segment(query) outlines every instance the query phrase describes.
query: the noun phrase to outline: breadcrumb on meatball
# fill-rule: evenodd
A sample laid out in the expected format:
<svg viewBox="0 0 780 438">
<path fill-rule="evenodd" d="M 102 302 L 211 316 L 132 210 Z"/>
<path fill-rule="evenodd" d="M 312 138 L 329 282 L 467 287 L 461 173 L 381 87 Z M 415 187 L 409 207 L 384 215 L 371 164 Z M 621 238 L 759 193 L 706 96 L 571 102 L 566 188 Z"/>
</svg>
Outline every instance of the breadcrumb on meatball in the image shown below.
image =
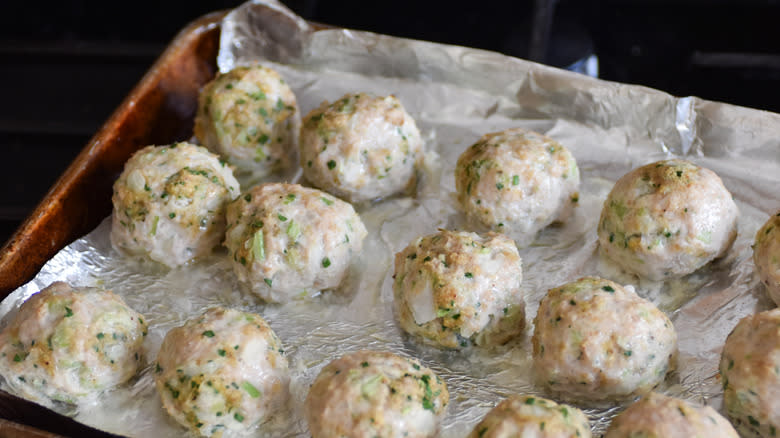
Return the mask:
<svg viewBox="0 0 780 438">
<path fill-rule="evenodd" d="M 468 438 L 513 438 L 517 437 L 558 438 L 591 438 L 591 429 L 587 416 L 578 408 L 558 403 L 542 397 L 527 395 L 512 395 L 505 399 L 486 414 L 482 420 L 473 428 Z"/>
<path fill-rule="evenodd" d="M 774 437 L 780 429 L 780 353 L 780 309 L 775 308 L 742 318 L 727 337 L 721 355 L 719 367 L 724 393 L 724 405 L 729 418 L 743 437 Z"/>
<path fill-rule="evenodd" d="M 236 275 L 240 283 L 268 302 L 287 302 L 293 299 L 311 297 L 321 291 L 335 288 L 340 285 L 348 270 L 353 256 L 360 252 L 367 231 L 361 219 L 350 204 L 322 191 L 297 184 L 277 183 L 267 183 L 250 188 L 226 208 L 228 225 L 224 244 L 227 248 Z"/>
<path fill-rule="evenodd" d="M 261 316 L 248 312 L 218 307 L 212 307 L 178 327 L 172 329 L 166 334 L 158 354 L 154 373 L 156 388 L 165 409 L 178 423 L 199 436 L 220 436 L 227 431 L 240 434 L 245 434 L 285 409 L 289 394 L 288 390 L 290 378 L 287 361 L 279 338 Z"/>
<path fill-rule="evenodd" d="M 595 277 L 585 277 L 550 290 L 541 301 L 534 323 L 535 327 L 532 339 L 534 372 L 540 383 L 559 398 L 579 402 L 585 401 L 622 400 L 649 392 L 660 383 L 674 366 L 677 353 L 677 335 L 671 320 L 651 302 L 638 296 L 630 286 L 624 287 L 612 281 Z"/>
<path fill-rule="evenodd" d="M 679 398 L 666 396 L 656 392 L 651 392 L 632 404 L 612 419 L 604 438 L 664 437 L 665 438 L 688 438 L 692 437 L 711 438 L 738 438 L 739 436 L 733 426 L 722 416 L 710 406 L 702 406 Z"/>
<path fill-rule="evenodd" d="M 68 283 L 58 281 L 41 290 L 23 303 L 11 322 L 0 335 L 0 373 L 12 389 L 24 396 L 48 406 L 55 400 L 75 404 L 88 400 L 103 391 L 112 389 L 134 377 L 144 362 L 144 339 L 147 334 L 147 325 L 142 316 L 127 305 L 119 296 L 108 290 L 92 287 L 71 287 Z"/>
<path fill-rule="evenodd" d="M 484 235 L 462 231 L 441 230 L 437 233 L 417 238 L 395 256 L 394 291 L 396 315 L 402 329 L 428 343 L 447 348 L 457 348 L 473 345 L 501 345 L 521 333 L 524 327 L 525 303 L 520 287 L 522 280 L 522 262 L 514 241 L 505 235 L 489 232 Z"/>
<path fill-rule="evenodd" d="M 216 156 L 203 147 L 183 142 L 165 146 L 147 146 L 138 151 L 126 162 L 123 171 L 113 185 L 113 213 L 110 239 L 115 249 L 124 254 L 144 256 L 170 267 L 180 266 L 200 256 L 207 255 L 220 244 L 225 232 L 225 205 L 240 194 L 240 187 L 230 168 Z"/>
<path fill-rule="evenodd" d="M 552 223 L 565 221 L 571 214 L 579 199 L 580 174 L 575 158 L 568 149 L 553 139 L 535 132 L 517 128 L 486 134 L 460 154 L 456 163 L 455 178 L 458 204 L 467 217 L 496 231 L 520 233 L 531 237 Z"/>
<path fill-rule="evenodd" d="M 199 95 L 199 103 L 195 119 L 194 134 L 200 143 L 236 167 L 237 174 L 261 177 L 276 171 L 290 168 L 296 161 L 301 118 L 295 94 L 279 73 L 273 69 L 262 65 L 239 66 L 228 72 L 220 73 L 203 87 Z"/>
<path fill-rule="evenodd" d="M 423 142 L 415 121 L 395 96 L 377 96 L 366 93 L 349 93 L 333 103 L 326 101 L 305 116 L 301 130 L 300 151 L 300 163 L 305 177 L 312 185 L 350 202 L 368 201 L 400 193 L 415 185 L 417 168 L 422 159 Z"/>
<path fill-rule="evenodd" d="M 765 286 L 768 294 L 775 304 L 780 305 L 780 211 L 771 216 L 757 232 L 755 236 L 753 248 L 753 259 L 756 270 L 762 282 Z"/>
<path fill-rule="evenodd" d="M 387 352 L 361 351 L 344 355 L 325 366 L 317 376 L 305 399 L 304 412 L 312 438 L 371 437 L 375 436 L 419 438 L 436 436 L 449 401 L 449 395 L 446 384 L 430 369 L 420 364 L 418 360 Z"/>
<path fill-rule="evenodd" d="M 651 163 L 632 170 L 618 180 L 604 202 L 598 229 L 599 245 L 604 254 L 625 270 L 653 280 L 661 280 L 690 274 L 711 261 L 725 254 L 736 238 L 737 230 L 738 207 L 718 176 L 710 170 L 681 159 L 672 159 Z"/>
</svg>

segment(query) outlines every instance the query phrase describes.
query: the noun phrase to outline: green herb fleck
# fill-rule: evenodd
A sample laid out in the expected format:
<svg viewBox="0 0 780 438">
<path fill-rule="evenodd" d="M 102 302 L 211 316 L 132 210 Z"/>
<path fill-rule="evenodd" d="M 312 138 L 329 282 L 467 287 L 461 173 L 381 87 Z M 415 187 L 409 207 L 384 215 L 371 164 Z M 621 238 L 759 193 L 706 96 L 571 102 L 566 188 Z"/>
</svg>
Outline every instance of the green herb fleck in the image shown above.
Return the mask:
<svg viewBox="0 0 780 438">
<path fill-rule="evenodd" d="M 331 264 L 331 262 L 328 257 L 326 257 L 322 259 L 322 264 L 323 268 L 326 268 L 330 266 Z"/>
<path fill-rule="evenodd" d="M 336 162 L 333 160 L 329 160 L 327 163 L 327 165 L 328 169 L 333 170 L 336 166 Z"/>
<path fill-rule="evenodd" d="M 211 330 L 207 330 L 203 332 L 202 335 L 206 337 L 211 338 L 215 336 L 215 333 Z"/>
</svg>

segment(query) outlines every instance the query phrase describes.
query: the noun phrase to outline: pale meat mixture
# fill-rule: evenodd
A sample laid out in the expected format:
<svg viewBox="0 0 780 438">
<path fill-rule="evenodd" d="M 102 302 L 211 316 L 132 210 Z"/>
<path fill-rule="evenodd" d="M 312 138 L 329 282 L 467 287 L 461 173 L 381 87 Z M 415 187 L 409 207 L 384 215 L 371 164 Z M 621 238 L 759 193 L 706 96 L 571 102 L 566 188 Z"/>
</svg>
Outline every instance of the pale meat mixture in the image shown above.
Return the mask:
<svg viewBox="0 0 780 438">
<path fill-rule="evenodd" d="M 376 437 L 391 438 L 420 438 L 436 436 L 449 401 L 449 394 L 445 383 L 431 370 L 416 360 L 387 352 L 360 351 L 346 354 L 326 365 L 317 376 L 305 400 L 304 412 L 312 438 Z"/>
<path fill-rule="evenodd" d="M 514 241 L 505 235 L 489 232 L 483 235 L 462 231 L 441 230 L 434 234 L 419 237 L 396 255 L 393 287 L 396 316 L 401 328 L 425 342 L 448 348 L 468 347 L 474 344 L 488 346 L 502 344 L 521 333 L 524 327 L 525 303 L 520 287 L 522 280 L 522 262 Z"/>
<path fill-rule="evenodd" d="M 290 376 L 281 341 L 261 316 L 252 313 L 217 307 L 213 307 L 167 333 L 159 350 L 154 371 L 157 391 L 166 410 L 176 421 L 195 434 L 203 436 L 220 436 L 226 432 L 241 434 L 255 431 L 257 426 L 267 421 L 274 415 L 287 409 Z"/>
<path fill-rule="evenodd" d="M 711 407 L 698 405 L 679 398 L 671 397 L 655 392 L 651 392 L 614 417 L 603 438 L 740 438 L 735 429 L 727 420 Z"/>
<path fill-rule="evenodd" d="M 780 305 L 780 210 L 768 219 L 762 227 L 757 231 L 753 247 L 753 259 L 756 270 L 762 282 L 765 286 L 768 294 L 775 304 Z"/>
<path fill-rule="evenodd" d="M 511 395 L 487 413 L 483 419 L 473 429 L 467 438 L 591 438 L 591 430 L 588 418 L 580 409 L 537 396 L 527 395 Z"/>
<path fill-rule="evenodd" d="M 113 186 L 113 213 L 110 239 L 115 249 L 124 254 L 144 256 L 170 267 L 180 266 L 198 257 L 207 255 L 221 243 L 225 229 L 225 205 L 240 194 L 240 187 L 230 168 L 214 154 L 200 146 L 182 142 L 164 146 L 147 146 L 136 152 L 125 164 L 123 171 Z"/>
<path fill-rule="evenodd" d="M 334 103 L 325 102 L 304 117 L 300 143 L 300 162 L 305 178 L 315 186 L 350 202 L 368 201 L 397 194 L 413 187 L 416 181 L 416 170 L 422 159 L 423 142 L 415 121 L 395 96 L 377 96 L 365 93 L 346 94 Z"/>
<path fill-rule="evenodd" d="M 726 339 L 722 352 L 719 366 L 724 392 L 724 405 L 729 418 L 743 437 L 775 437 L 780 430 L 780 309 L 772 309 L 742 318 Z"/>
<path fill-rule="evenodd" d="M 455 172 L 456 189 L 460 208 L 471 220 L 497 231 L 505 232 L 512 231 L 532 238 L 536 233 L 554 222 L 563 222 L 570 216 L 579 199 L 580 174 L 575 159 L 569 150 L 553 139 L 535 132 L 517 128 L 486 134 L 462 153 L 458 159 Z"/>
<path fill-rule="evenodd" d="M 586 277 L 550 290 L 542 300 L 534 322 L 535 327 L 532 339 L 534 372 L 540 383 L 561 399 L 576 401 L 622 400 L 649 392 L 664 379 L 668 371 L 673 368 L 677 353 L 677 334 L 669 318 L 652 303 L 638 296 L 631 287 L 624 287 L 612 281 L 594 277 Z"/>
<path fill-rule="evenodd" d="M 277 183 L 267 183 L 250 188 L 226 208 L 228 225 L 224 244 L 227 248 L 236 275 L 242 285 L 269 302 L 286 302 L 313 296 L 324 290 L 334 289 L 339 286 L 348 271 L 352 258 L 360 252 L 367 230 L 352 205 L 322 191 L 295 184 Z"/>
<path fill-rule="evenodd" d="M 632 170 L 617 181 L 604 203 L 598 229 L 599 246 L 605 255 L 627 271 L 652 280 L 662 280 L 691 273 L 713 260 L 725 254 L 736 238 L 738 209 L 731 195 L 717 175 L 710 170 L 684 160 L 674 159 L 651 163 Z"/>
<path fill-rule="evenodd" d="M 53 401 L 77 404 L 125 382 L 134 377 L 144 361 L 144 339 L 147 334 L 147 326 L 143 317 L 132 309 L 117 295 L 110 291 L 91 287 L 72 287 L 64 282 L 55 282 L 29 298 L 0 335 L 0 373 L 12 389 L 25 397 L 51 407 Z"/>
<path fill-rule="evenodd" d="M 261 65 L 238 66 L 227 73 L 220 73 L 211 81 L 204 86 L 199 95 L 199 104 L 195 120 L 194 133 L 199 143 L 216 153 L 235 167 L 238 175 L 262 177 L 276 171 L 291 167 L 296 161 L 301 118 L 295 94 L 277 71 Z"/>
</svg>

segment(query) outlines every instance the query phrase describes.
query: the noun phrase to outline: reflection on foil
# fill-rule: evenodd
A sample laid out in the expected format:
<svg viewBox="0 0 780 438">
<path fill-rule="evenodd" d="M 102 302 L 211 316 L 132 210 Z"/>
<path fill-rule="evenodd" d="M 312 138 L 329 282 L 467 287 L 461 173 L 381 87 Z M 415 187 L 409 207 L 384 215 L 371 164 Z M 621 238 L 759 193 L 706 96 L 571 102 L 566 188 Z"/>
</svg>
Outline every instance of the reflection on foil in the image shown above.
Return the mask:
<svg viewBox="0 0 780 438">
<path fill-rule="evenodd" d="M 418 357 L 446 380 L 452 397 L 442 432 L 443 437 L 465 436 L 487 411 L 507 395 L 518 392 L 544 394 L 530 381 L 530 324 L 520 339 L 494 350 L 445 352 L 425 347 L 401 334 L 393 318 L 391 282 L 393 255 L 413 239 L 441 228 L 467 227 L 454 205 L 454 168 L 458 155 L 484 133 L 517 127 L 539 131 L 563 143 L 577 159 L 582 177 L 580 204 L 574 217 L 565 225 L 544 230 L 531 245 L 521 249 L 528 317 L 532 322 L 542 296 L 550 288 L 585 275 L 600 275 L 631 286 L 670 315 L 679 334 L 679 367 L 659 389 L 665 393 L 708 404 L 723 412 L 717 364 L 725 337 L 742 316 L 772 307 L 753 270 L 751 243 L 756 230 L 780 204 L 780 159 L 777 140 L 780 136 L 780 115 L 688 97 L 682 99 L 645 87 L 614 83 L 481 50 L 416 41 L 345 29 L 315 30 L 278 2 L 249 1 L 225 18 L 218 61 L 221 71 L 258 60 L 279 71 L 295 92 L 303 115 L 325 100 L 333 101 L 348 92 L 360 91 L 396 95 L 417 121 L 426 143 L 427 154 L 416 197 L 393 198 L 357 208 L 371 234 L 343 287 L 314 301 L 269 306 L 240 291 L 223 252 L 170 272 L 152 264 L 120 259 L 108 242 L 109 220 L 56 255 L 31 282 L 15 291 L 0 305 L 4 324 L 26 298 L 54 280 L 64 280 L 76 285 L 103 285 L 120 294 L 151 323 L 147 344 L 152 361 L 166 332 L 209 305 L 218 304 L 260 313 L 283 341 L 292 369 L 290 415 L 261 427 L 263 436 L 308 436 L 301 409 L 307 390 L 321 368 L 340 354 L 364 348 L 388 350 Z M 688 277 L 663 283 L 647 282 L 621 272 L 599 256 L 595 230 L 603 201 L 616 180 L 635 166 L 674 156 L 683 156 L 718 173 L 734 196 L 741 211 L 738 239 L 726 257 Z M 81 408 L 75 420 L 103 430 L 128 436 L 159 437 L 181 436 L 184 432 L 162 411 L 148 367 L 129 385 L 106 394 L 96 405 Z M 585 407 L 597 437 L 620 407 Z"/>
</svg>

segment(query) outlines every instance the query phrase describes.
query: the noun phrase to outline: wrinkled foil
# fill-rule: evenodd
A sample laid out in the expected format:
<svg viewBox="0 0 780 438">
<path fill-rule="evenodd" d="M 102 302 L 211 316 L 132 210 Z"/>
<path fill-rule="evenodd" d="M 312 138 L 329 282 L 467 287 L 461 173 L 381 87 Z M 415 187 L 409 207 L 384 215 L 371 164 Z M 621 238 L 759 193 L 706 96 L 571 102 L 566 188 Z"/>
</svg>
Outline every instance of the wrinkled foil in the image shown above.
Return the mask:
<svg viewBox="0 0 780 438">
<path fill-rule="evenodd" d="M 645 87 L 610 82 L 482 50 L 400 38 L 340 28 L 317 29 L 276 1 L 250 1 L 230 12 L 223 21 L 218 65 L 221 71 L 259 61 L 279 71 L 295 92 L 303 115 L 323 102 L 357 91 L 396 95 L 416 120 L 426 141 L 426 158 L 415 197 L 396 197 L 357 207 L 370 233 L 344 284 L 336 291 L 326 292 L 313 301 L 270 305 L 239 289 L 224 251 L 182 268 L 168 270 L 149 262 L 121 258 L 109 243 L 110 219 L 54 256 L 32 281 L 18 289 L 0 304 L 3 328 L 28 296 L 59 279 L 77 286 L 103 286 L 117 292 L 149 321 L 146 366 L 135 380 L 102 396 L 98 403 L 63 409 L 80 422 L 114 434 L 143 437 L 169 437 L 186 435 L 165 413 L 155 391 L 150 369 L 165 333 L 211 305 L 228 306 L 262 314 L 282 340 L 293 371 L 289 412 L 258 428 L 257 436 L 308 437 L 301 409 L 309 387 L 323 365 L 345 353 L 362 349 L 387 350 L 418 358 L 445 379 L 451 395 L 441 437 L 464 437 L 489 409 L 511 393 L 546 394 L 531 381 L 530 339 L 538 303 L 547 290 L 586 275 L 599 275 L 633 287 L 671 316 L 679 337 L 679 364 L 657 390 L 723 410 L 717 367 L 724 339 L 741 317 L 773 307 L 754 271 L 751 246 L 755 232 L 780 205 L 780 115 L 691 97 L 679 98 Z M 510 344 L 496 348 L 443 351 L 423 346 L 402 333 L 393 318 L 391 281 L 394 255 L 419 235 L 433 233 L 439 228 L 467 228 L 455 206 L 454 166 L 459 154 L 483 134 L 516 126 L 544 133 L 569 148 L 578 161 L 582 177 L 579 207 L 566 225 L 546 229 L 521 249 L 528 322 L 524 334 Z M 598 252 L 596 228 L 601 206 L 614 182 L 629 170 L 652 161 L 680 156 L 717 172 L 734 196 L 740 210 L 738 239 L 725 257 L 685 278 L 663 282 L 649 282 L 623 273 Z M 589 416 L 596 437 L 623 406 L 580 406 Z M 300 181 L 299 173 L 276 178 Z"/>
</svg>

